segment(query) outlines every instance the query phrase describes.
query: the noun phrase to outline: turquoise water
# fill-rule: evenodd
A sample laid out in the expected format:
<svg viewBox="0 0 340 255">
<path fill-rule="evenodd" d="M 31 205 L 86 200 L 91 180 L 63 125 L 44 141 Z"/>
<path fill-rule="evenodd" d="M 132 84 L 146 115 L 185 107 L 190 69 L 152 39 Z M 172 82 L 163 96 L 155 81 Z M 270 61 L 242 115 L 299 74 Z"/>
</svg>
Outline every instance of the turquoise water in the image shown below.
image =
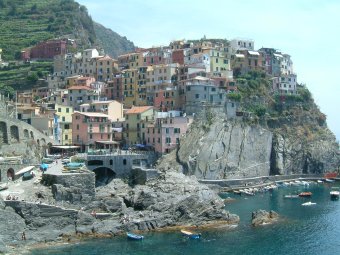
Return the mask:
<svg viewBox="0 0 340 255">
<path fill-rule="evenodd" d="M 234 197 L 236 201 L 229 203 L 225 208 L 231 212 L 238 214 L 241 219 L 239 226 L 233 229 L 216 229 L 202 232 L 202 240 L 189 240 L 184 238 L 178 233 L 144 233 L 145 240 L 141 242 L 129 241 L 124 237 L 95 240 L 83 243 L 54 247 L 48 249 L 36 250 L 31 253 L 35 255 L 46 254 L 94 254 L 106 255 L 111 254 L 124 255 L 128 254 L 143 255 L 161 254 L 168 255 L 193 254 L 197 255 L 210 254 L 241 254 L 262 255 L 266 254 L 285 255 L 292 254 L 296 255 L 315 254 L 340 254 L 340 201 L 331 201 L 329 193 L 332 185 L 325 184 L 319 185 L 314 184 L 307 188 L 299 187 L 280 188 L 272 192 L 260 193 L 255 196 L 247 197 L 224 193 L 224 197 Z M 273 225 L 268 225 L 255 228 L 250 226 L 251 212 L 258 209 L 274 210 L 280 214 L 282 218 L 280 222 Z M 309 191 L 313 192 L 312 198 L 285 199 L 284 194 L 295 194 L 303 191 Z M 301 204 L 308 201 L 317 202 L 315 206 L 301 206 Z"/>
</svg>

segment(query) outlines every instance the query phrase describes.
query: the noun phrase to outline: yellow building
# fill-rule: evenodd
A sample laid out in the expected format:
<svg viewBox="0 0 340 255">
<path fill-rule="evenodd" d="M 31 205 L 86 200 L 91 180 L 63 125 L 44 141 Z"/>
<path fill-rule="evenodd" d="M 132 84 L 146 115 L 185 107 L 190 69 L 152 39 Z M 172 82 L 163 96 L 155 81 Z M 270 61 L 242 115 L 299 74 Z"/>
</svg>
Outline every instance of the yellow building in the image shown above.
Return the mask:
<svg viewBox="0 0 340 255">
<path fill-rule="evenodd" d="M 154 115 L 154 111 L 152 106 L 141 106 L 139 107 L 133 107 L 125 112 L 124 116 L 125 116 L 124 134 L 124 138 L 126 141 L 126 143 L 131 145 L 133 144 L 142 143 L 143 139 L 141 135 L 141 131 L 143 127 L 144 123 L 152 120 Z"/>
<path fill-rule="evenodd" d="M 113 59 L 107 55 L 106 56 L 99 58 L 97 58 L 96 63 L 97 61 L 96 68 L 96 80 L 101 81 L 105 81 L 112 80 L 113 76 L 113 74 L 117 72 L 118 70 L 118 64 L 117 60 Z"/>
<path fill-rule="evenodd" d="M 59 129 L 58 130 L 58 141 L 59 139 L 61 145 L 72 145 L 72 121 L 73 107 L 69 106 L 61 105 L 56 104 L 55 107 L 56 114 L 58 117 L 58 127 L 54 127 Z"/>
<path fill-rule="evenodd" d="M 138 77 L 138 73 L 137 69 L 127 69 L 123 71 L 122 87 L 123 93 L 123 103 L 125 107 L 132 107 L 133 105 L 137 105 L 138 91 L 138 87 L 137 83 Z"/>
<path fill-rule="evenodd" d="M 208 49 L 203 49 L 203 52 L 209 54 L 210 58 L 210 72 L 213 73 L 221 73 L 221 76 L 227 76 L 228 73 L 231 69 L 230 63 L 230 59 L 228 59 L 226 52 L 216 49 L 210 49 L 206 48 Z"/>
</svg>

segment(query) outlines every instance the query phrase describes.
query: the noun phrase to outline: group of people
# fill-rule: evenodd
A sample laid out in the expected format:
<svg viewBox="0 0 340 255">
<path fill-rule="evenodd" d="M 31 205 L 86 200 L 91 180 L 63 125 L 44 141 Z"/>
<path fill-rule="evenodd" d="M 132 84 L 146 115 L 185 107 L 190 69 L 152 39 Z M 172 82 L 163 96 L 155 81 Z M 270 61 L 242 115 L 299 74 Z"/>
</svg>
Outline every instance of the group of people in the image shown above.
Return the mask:
<svg viewBox="0 0 340 255">
<path fill-rule="evenodd" d="M 6 198 L 6 200 L 18 200 L 18 196 L 14 196 L 13 194 L 13 196 L 9 194 Z"/>
</svg>

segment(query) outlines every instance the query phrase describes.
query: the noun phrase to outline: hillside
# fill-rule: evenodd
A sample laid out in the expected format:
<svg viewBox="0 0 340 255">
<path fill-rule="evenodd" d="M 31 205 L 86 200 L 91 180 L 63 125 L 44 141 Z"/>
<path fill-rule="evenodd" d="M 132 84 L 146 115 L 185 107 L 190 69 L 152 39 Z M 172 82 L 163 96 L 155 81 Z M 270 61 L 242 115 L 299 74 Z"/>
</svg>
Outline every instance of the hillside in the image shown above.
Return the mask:
<svg viewBox="0 0 340 255">
<path fill-rule="evenodd" d="M 52 71 L 52 62 L 47 62 L 26 64 L 11 62 L 16 59 L 20 59 L 20 53 L 22 49 L 36 45 L 38 42 L 59 37 L 66 37 L 75 39 L 79 50 L 90 47 L 98 47 L 102 48 L 110 55 L 114 57 L 134 49 L 134 44 L 130 41 L 114 32 L 93 21 L 85 7 L 72 0 L 0 0 L 0 46 L 3 50 L 2 59 L 10 62 L 10 66 L 0 69 L 0 91 L 7 93 L 13 91 L 9 86 L 15 89 L 30 89 L 38 78 L 42 78 L 48 73 Z"/>
<path fill-rule="evenodd" d="M 96 38 L 94 31 L 92 19 L 88 14 L 86 8 L 71 0 L 0 0 L 0 46 L 3 50 L 3 60 L 12 60 L 19 57 L 22 49 L 36 44 L 41 41 L 62 36 L 67 36 L 75 38 L 80 46 L 86 47 L 95 42 Z"/>
<path fill-rule="evenodd" d="M 129 41 L 126 37 L 123 37 L 118 34 L 110 29 L 106 28 L 100 24 L 95 22 L 94 23 L 94 28 L 97 39 L 97 44 L 98 44 L 104 49 L 105 53 L 106 53 L 112 57 L 117 58 L 118 56 L 123 54 L 127 52 L 131 52 L 134 51 L 135 46 L 134 46 L 133 42 Z"/>
</svg>

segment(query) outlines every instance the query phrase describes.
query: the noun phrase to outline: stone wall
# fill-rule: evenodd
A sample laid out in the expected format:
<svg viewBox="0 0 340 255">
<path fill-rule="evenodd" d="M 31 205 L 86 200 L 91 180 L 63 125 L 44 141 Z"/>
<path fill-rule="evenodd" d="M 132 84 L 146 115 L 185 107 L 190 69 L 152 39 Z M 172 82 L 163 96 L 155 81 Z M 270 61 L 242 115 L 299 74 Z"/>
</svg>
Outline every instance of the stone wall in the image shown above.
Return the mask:
<svg viewBox="0 0 340 255">
<path fill-rule="evenodd" d="M 139 165 L 141 164 L 146 165 L 150 165 L 154 163 L 156 155 L 150 152 L 146 152 L 142 154 L 133 154 L 135 153 L 129 154 L 125 152 L 123 154 L 101 155 L 87 155 L 87 168 L 91 170 L 95 170 L 99 168 L 108 168 L 112 170 L 117 178 L 122 178 L 130 175 L 131 172 L 134 165 Z"/>
<path fill-rule="evenodd" d="M 59 175 L 47 174 L 43 174 L 42 179 L 43 184 L 52 186 L 52 194 L 56 201 L 67 201 L 71 203 L 83 203 L 88 202 L 94 199 L 95 195 L 95 174 L 89 171 L 85 173 L 63 174 Z"/>
</svg>

